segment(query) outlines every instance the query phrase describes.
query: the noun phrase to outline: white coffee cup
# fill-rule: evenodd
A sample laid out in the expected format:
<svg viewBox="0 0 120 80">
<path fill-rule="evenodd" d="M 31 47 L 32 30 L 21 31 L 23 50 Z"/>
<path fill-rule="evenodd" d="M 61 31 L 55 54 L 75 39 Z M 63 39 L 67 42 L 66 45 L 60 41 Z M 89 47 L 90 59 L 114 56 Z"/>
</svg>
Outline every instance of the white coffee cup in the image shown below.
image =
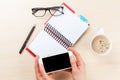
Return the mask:
<svg viewBox="0 0 120 80">
<path fill-rule="evenodd" d="M 110 53 L 112 47 L 112 43 L 110 39 L 104 34 L 104 32 L 103 28 L 100 28 L 95 36 L 93 36 L 92 41 L 91 39 L 90 45 L 92 52 L 93 53 L 97 55 L 105 55 L 109 53 Z"/>
</svg>

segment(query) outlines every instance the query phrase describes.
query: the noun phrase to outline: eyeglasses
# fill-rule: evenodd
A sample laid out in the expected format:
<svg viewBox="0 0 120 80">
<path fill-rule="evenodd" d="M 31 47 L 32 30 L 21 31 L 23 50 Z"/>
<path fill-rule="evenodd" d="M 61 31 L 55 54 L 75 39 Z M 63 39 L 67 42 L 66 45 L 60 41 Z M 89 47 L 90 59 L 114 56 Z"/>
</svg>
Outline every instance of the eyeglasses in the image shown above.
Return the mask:
<svg viewBox="0 0 120 80">
<path fill-rule="evenodd" d="M 59 16 L 65 13 L 63 13 L 63 9 L 65 8 L 61 6 L 47 7 L 47 8 L 32 8 L 32 13 L 35 17 L 42 17 L 45 16 L 46 12 L 49 11 L 49 12 L 52 16 Z M 57 12 L 56 11 L 57 11 Z M 55 12 L 56 12 L 56 13 Z"/>
</svg>

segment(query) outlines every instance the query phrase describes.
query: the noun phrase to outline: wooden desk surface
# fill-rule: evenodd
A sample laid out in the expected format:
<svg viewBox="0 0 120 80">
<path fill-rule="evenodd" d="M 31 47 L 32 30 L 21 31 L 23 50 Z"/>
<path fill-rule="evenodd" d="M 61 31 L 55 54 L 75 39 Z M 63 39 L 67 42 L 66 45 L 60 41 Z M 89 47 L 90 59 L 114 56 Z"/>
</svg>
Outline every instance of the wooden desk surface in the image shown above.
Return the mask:
<svg viewBox="0 0 120 80">
<path fill-rule="evenodd" d="M 120 0 L 0 0 L 0 79 L 3 80 L 37 80 L 35 79 L 34 66 L 34 58 L 26 51 L 24 51 L 22 55 L 19 55 L 18 52 L 32 26 L 36 24 L 38 26 L 37 27 L 28 44 L 29 46 L 29 44 L 40 31 L 44 27 L 43 25 L 45 21 L 50 15 L 48 13 L 45 17 L 41 18 L 38 18 L 34 17 L 31 13 L 31 8 L 36 7 L 59 5 L 63 2 L 67 4 L 76 11 L 76 15 L 79 16 L 80 14 L 83 15 L 88 18 L 89 22 L 91 25 L 89 29 L 85 34 L 77 43 L 74 47 L 81 55 L 84 60 L 86 64 L 86 66 L 87 80 L 120 80 L 120 75 L 119 77 L 120 71 L 120 41 L 120 4 Z M 98 27 L 103 27 L 107 36 L 109 36 L 112 41 L 113 44 L 112 49 L 109 55 L 103 56 L 99 56 L 93 55 L 90 49 L 90 41 L 97 31 Z M 56 74 L 56 78 L 59 80 L 71 80 L 71 76 L 70 75 L 65 73 L 66 72 L 60 72 Z"/>
</svg>

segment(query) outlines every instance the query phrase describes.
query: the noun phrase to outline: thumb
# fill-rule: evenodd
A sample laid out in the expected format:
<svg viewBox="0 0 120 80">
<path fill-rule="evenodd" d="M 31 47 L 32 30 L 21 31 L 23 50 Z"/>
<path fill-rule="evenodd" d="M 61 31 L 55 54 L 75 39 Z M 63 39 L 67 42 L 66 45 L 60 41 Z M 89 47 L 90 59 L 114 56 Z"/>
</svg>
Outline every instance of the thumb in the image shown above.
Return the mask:
<svg viewBox="0 0 120 80">
<path fill-rule="evenodd" d="M 40 74 L 41 72 L 42 77 L 47 78 L 48 75 L 47 74 L 45 71 L 44 66 L 41 64 L 39 64 L 40 70 Z"/>
<path fill-rule="evenodd" d="M 71 56 L 70 58 L 70 62 L 72 67 L 72 71 L 76 72 L 77 70 L 77 66 L 74 56 Z"/>
</svg>

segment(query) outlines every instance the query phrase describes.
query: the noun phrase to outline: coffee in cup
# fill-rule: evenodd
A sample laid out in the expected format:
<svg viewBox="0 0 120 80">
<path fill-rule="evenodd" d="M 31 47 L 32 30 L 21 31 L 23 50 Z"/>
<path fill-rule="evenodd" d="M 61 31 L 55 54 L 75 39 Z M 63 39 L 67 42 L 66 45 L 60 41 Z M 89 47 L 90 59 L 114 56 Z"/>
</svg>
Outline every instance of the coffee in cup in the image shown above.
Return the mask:
<svg viewBox="0 0 120 80">
<path fill-rule="evenodd" d="M 110 41 L 107 37 L 102 35 L 99 35 L 97 36 L 93 39 L 92 44 L 91 46 L 95 53 L 102 54 L 104 54 L 108 52 L 111 46 L 111 42 Z"/>
</svg>

